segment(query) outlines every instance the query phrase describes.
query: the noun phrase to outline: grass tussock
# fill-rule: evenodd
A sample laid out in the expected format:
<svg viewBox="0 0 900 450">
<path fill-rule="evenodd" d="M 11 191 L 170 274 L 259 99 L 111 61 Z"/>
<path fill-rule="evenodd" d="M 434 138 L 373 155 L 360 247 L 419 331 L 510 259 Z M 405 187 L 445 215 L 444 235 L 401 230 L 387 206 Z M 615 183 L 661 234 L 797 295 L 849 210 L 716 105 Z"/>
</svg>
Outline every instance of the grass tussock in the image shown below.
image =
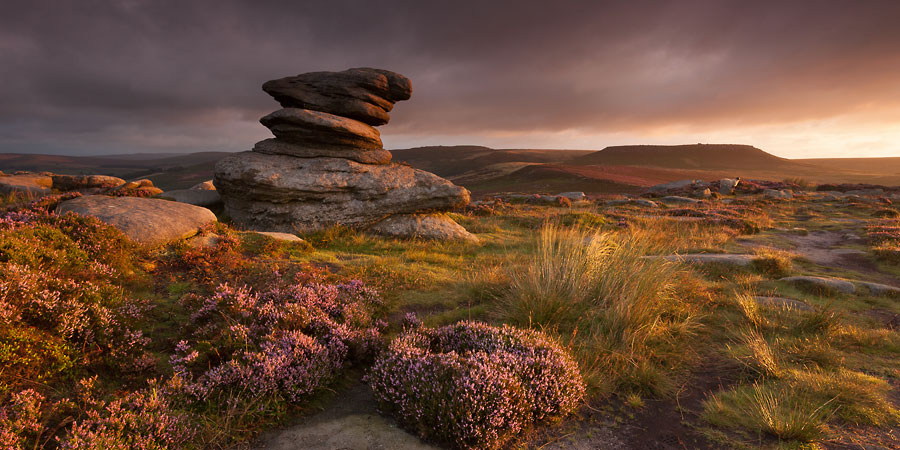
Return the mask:
<svg viewBox="0 0 900 450">
<path fill-rule="evenodd" d="M 699 325 L 698 314 L 694 306 L 678 297 L 676 288 L 680 274 L 678 265 L 664 261 L 644 258 L 650 245 L 642 233 L 604 233 L 576 228 L 563 228 L 549 223 L 538 232 L 533 252 L 526 263 L 510 268 L 507 292 L 499 303 L 500 315 L 509 323 L 556 331 L 575 353 L 590 389 L 600 392 L 622 391 L 658 395 L 669 391 L 673 385 L 672 370 L 684 361 L 689 351 L 684 338 L 692 335 Z"/>
</svg>

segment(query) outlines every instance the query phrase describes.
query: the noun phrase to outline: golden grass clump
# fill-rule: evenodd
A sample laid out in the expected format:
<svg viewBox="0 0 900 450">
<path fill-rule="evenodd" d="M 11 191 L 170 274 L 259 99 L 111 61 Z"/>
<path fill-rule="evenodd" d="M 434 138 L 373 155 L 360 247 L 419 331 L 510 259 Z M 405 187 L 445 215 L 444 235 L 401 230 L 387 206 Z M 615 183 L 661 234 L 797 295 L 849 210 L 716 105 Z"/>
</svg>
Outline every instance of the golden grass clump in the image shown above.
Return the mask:
<svg viewBox="0 0 900 450">
<path fill-rule="evenodd" d="M 650 243 L 642 233 L 604 233 L 576 228 L 564 228 L 549 223 L 539 231 L 531 257 L 523 264 L 509 269 L 509 287 L 498 308 L 501 317 L 512 324 L 556 331 L 576 354 L 590 388 L 600 392 L 623 391 L 654 394 L 665 393 L 673 387 L 672 370 L 684 361 L 690 350 L 683 338 L 693 334 L 699 325 L 696 307 L 675 295 L 680 272 L 679 265 L 662 260 L 644 258 Z"/>
</svg>

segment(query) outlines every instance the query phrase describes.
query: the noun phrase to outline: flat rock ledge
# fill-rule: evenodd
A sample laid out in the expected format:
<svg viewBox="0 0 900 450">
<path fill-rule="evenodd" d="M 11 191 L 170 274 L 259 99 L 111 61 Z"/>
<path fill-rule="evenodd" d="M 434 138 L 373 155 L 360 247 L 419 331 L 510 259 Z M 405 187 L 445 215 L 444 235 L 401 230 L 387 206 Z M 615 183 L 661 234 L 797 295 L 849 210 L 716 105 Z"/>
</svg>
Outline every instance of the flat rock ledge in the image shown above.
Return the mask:
<svg viewBox="0 0 900 450">
<path fill-rule="evenodd" d="M 836 291 L 848 294 L 854 294 L 857 290 L 856 286 L 852 281 L 837 278 L 833 278 L 812 276 L 792 276 L 779 279 L 782 281 L 788 282 L 796 285 L 823 289 Z"/>
<path fill-rule="evenodd" d="M 478 242 L 478 238 L 466 230 L 460 225 L 445 215 L 424 215 L 411 214 L 407 215 L 397 215 L 389 217 L 371 227 L 367 231 L 376 234 L 394 237 L 400 237 L 447 241 L 455 241 Z"/>
<path fill-rule="evenodd" d="M 206 208 L 167 200 L 132 197 L 113 197 L 89 195 L 62 202 L 57 209 L 58 214 L 73 213 L 95 217 L 101 221 L 117 228 L 134 241 L 146 245 L 158 245 L 192 236 L 203 226 L 217 220 L 215 214 Z"/>
<path fill-rule="evenodd" d="M 892 286 L 879 283 L 870 282 L 866 282 L 860 281 L 858 284 L 868 289 L 871 294 L 881 296 L 900 296 L 900 288 Z"/>
</svg>

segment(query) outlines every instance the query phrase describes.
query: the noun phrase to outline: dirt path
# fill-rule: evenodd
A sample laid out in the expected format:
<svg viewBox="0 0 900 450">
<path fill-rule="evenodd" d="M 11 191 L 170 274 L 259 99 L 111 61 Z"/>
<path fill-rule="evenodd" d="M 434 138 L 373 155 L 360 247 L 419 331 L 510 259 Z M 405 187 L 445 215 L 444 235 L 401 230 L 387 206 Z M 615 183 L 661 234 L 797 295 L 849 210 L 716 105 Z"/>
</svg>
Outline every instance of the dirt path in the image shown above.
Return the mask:
<svg viewBox="0 0 900 450">
<path fill-rule="evenodd" d="M 389 419 L 379 414 L 376 409 L 376 404 L 370 388 L 361 382 L 357 382 L 345 390 L 338 393 L 325 410 L 302 419 L 297 423 L 264 433 L 251 448 L 258 450 L 436 450 L 439 448 L 424 443 L 416 437 L 399 428 Z"/>
</svg>

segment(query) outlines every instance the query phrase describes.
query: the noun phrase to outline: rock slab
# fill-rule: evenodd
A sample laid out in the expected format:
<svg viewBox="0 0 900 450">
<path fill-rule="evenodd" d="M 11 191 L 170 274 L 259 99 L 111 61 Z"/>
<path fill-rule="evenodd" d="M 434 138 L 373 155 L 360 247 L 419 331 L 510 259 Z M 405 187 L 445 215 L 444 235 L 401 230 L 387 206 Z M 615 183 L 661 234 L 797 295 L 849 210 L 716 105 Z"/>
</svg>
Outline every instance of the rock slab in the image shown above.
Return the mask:
<svg viewBox="0 0 900 450">
<path fill-rule="evenodd" d="M 832 278 L 812 276 L 793 276 L 789 277 L 781 278 L 780 281 L 786 281 L 796 285 L 820 288 L 851 294 L 855 293 L 857 289 L 853 282 L 837 278 Z"/>
<path fill-rule="evenodd" d="M 283 108 L 259 119 L 261 123 L 272 131 L 276 137 L 286 142 L 306 146 L 328 149 L 382 149 L 380 134 L 376 129 L 364 123 L 351 119 L 327 113 L 297 108 Z"/>
<path fill-rule="evenodd" d="M 364 164 L 386 164 L 390 162 L 392 157 L 390 152 L 381 148 L 372 149 L 340 148 L 295 144 L 277 139 L 266 139 L 255 144 L 252 151 L 260 153 L 292 156 L 305 158 L 326 157 L 344 158 Z"/>
<path fill-rule="evenodd" d="M 147 245 L 158 245 L 195 235 L 199 228 L 216 220 L 216 216 L 206 208 L 166 200 L 131 197 L 113 197 L 89 195 L 62 202 L 58 208 L 58 214 L 73 213 L 95 217 L 101 221 L 117 228 L 134 241 Z"/>
<path fill-rule="evenodd" d="M 253 230 L 290 232 L 315 230 L 337 225 L 359 228 L 371 226 L 391 215 L 446 210 L 463 206 L 469 202 L 469 191 L 431 173 L 400 164 L 371 165 L 338 158 L 297 158 L 280 155 L 268 155 L 255 152 L 242 152 L 224 158 L 217 163 L 215 183 L 233 220 Z"/>
<path fill-rule="evenodd" d="M 443 215 L 393 215 L 379 222 L 367 230 L 374 233 L 394 237 L 408 237 L 433 240 L 478 242 L 477 238 L 451 219 Z"/>
<path fill-rule="evenodd" d="M 412 87 L 409 79 L 399 74 L 386 70 L 367 68 L 354 68 L 339 72 L 313 72 L 269 81 L 263 84 L 263 90 L 272 96 L 285 108 L 299 108 L 329 113 L 357 120 L 374 126 L 387 124 L 390 119 L 389 114 L 395 102 L 410 99 Z"/>
</svg>

